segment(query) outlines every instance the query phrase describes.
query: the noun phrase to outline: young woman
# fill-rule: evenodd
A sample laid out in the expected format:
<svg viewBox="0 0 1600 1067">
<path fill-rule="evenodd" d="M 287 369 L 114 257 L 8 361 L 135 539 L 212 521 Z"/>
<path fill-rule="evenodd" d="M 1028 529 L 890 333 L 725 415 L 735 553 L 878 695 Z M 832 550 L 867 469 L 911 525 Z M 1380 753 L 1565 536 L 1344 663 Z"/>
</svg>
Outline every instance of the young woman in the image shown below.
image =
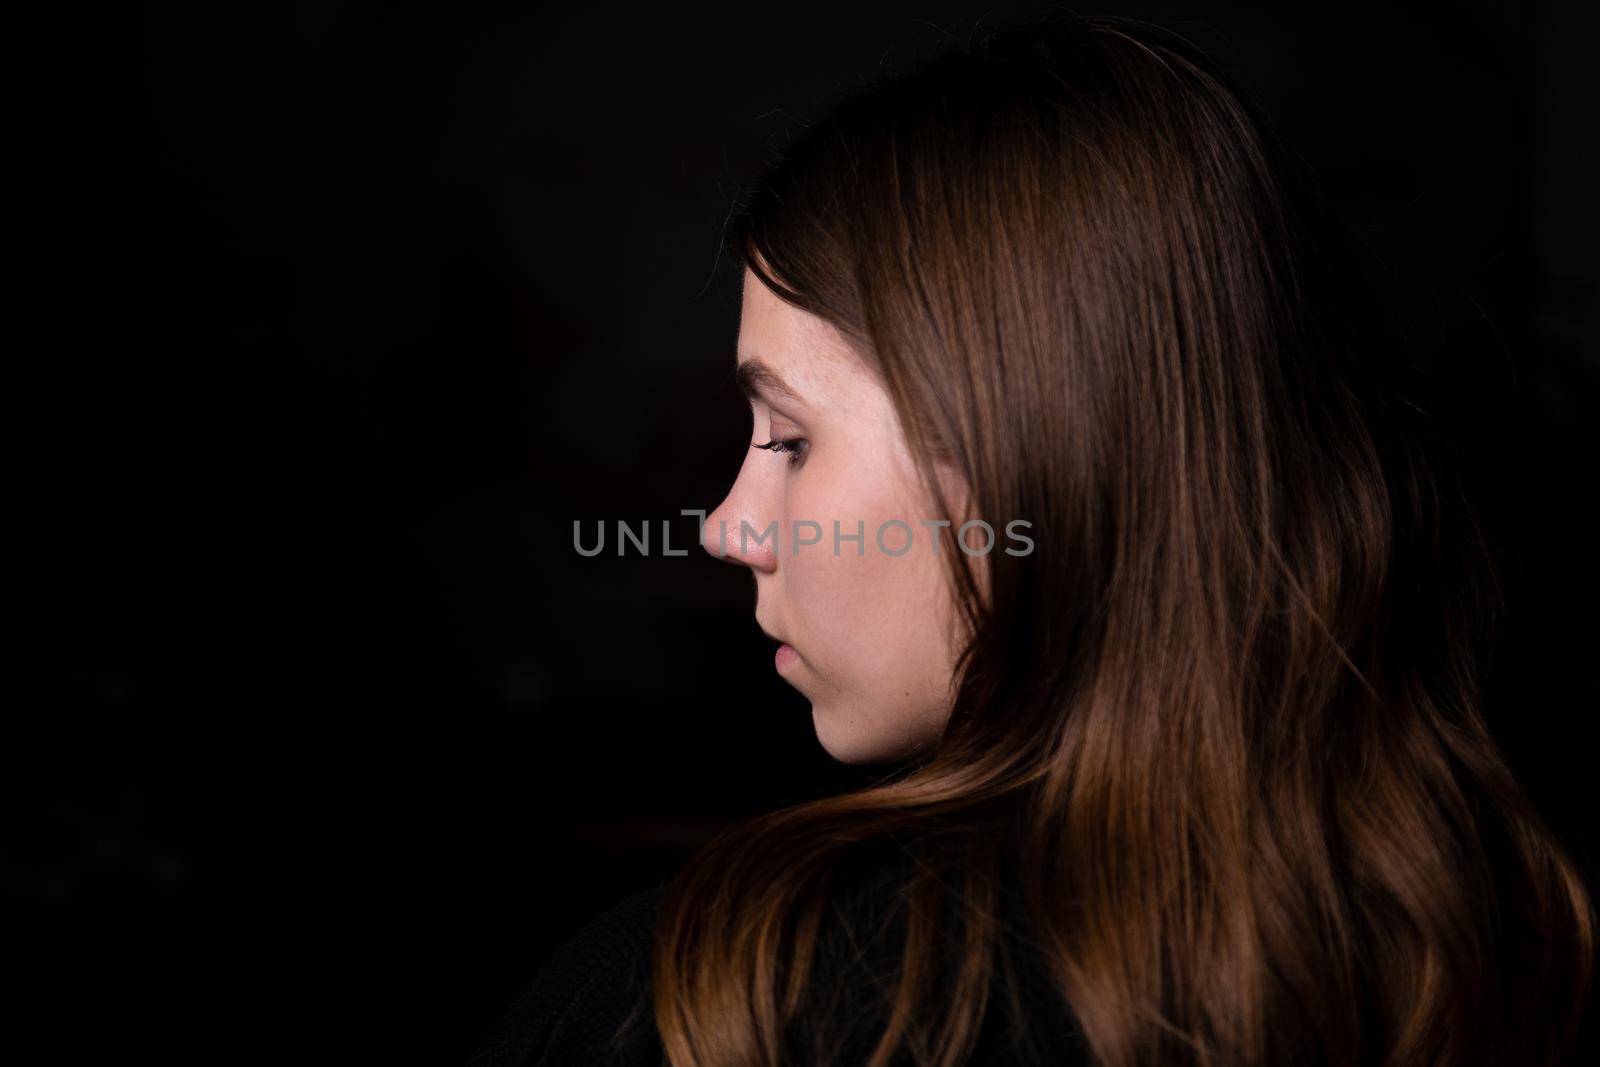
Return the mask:
<svg viewBox="0 0 1600 1067">
<path fill-rule="evenodd" d="M 754 407 L 753 446 L 730 493 L 702 528 L 707 548 L 755 571 L 757 624 L 781 642 L 776 669 L 811 700 L 819 739 L 838 760 L 898 764 L 890 781 L 758 819 L 722 834 L 667 884 L 609 913 L 560 951 L 481 1051 L 480 1062 L 633 1062 L 705 1067 L 793 1064 L 1444 1065 L 1556 1063 L 1580 1012 L 1595 948 L 1591 904 L 1575 867 L 1528 804 L 1485 728 L 1476 679 L 1497 597 L 1481 538 L 1439 463 L 1383 331 L 1308 177 L 1252 106 L 1186 44 L 1134 23 L 1057 15 L 999 34 L 845 101 L 755 187 L 728 232 L 746 273 L 737 365 Z"/>
</svg>

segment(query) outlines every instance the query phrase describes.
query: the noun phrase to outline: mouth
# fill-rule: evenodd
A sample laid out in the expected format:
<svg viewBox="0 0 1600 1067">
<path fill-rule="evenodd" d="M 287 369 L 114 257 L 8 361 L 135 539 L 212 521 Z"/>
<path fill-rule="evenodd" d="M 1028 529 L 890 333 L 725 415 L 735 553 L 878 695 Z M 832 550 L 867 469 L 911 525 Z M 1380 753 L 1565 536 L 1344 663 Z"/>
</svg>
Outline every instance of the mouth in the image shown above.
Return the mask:
<svg viewBox="0 0 1600 1067">
<path fill-rule="evenodd" d="M 780 644 L 774 655 L 774 664 L 777 671 L 781 674 L 788 668 L 799 662 L 800 658 L 797 650 L 782 637 L 769 631 L 765 627 L 761 627 L 762 632 L 770 639 Z"/>
</svg>

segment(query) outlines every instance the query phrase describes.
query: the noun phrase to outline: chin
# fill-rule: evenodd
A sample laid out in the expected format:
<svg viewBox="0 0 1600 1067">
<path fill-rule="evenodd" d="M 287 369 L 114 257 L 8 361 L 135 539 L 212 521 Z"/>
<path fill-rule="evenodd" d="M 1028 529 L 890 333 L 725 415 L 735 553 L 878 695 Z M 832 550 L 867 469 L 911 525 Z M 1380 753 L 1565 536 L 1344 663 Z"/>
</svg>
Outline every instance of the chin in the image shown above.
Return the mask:
<svg viewBox="0 0 1600 1067">
<path fill-rule="evenodd" d="M 818 742 L 833 759 L 848 765 L 892 762 L 906 755 L 911 746 L 902 738 L 872 722 L 870 718 L 855 710 L 823 706 L 814 702 L 812 706 L 812 718 Z"/>
</svg>

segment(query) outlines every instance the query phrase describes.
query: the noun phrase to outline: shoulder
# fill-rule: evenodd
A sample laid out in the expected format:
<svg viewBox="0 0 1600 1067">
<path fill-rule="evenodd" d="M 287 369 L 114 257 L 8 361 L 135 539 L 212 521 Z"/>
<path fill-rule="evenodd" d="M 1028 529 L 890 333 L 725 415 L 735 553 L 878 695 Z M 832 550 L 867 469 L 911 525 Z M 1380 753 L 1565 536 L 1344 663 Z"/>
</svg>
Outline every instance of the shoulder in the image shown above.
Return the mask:
<svg viewBox="0 0 1600 1067">
<path fill-rule="evenodd" d="M 931 927 L 922 926 L 923 949 L 934 972 L 953 976 L 962 968 L 967 941 L 957 925 L 968 905 L 959 891 L 959 876 L 898 841 L 873 842 L 837 866 L 828 894 L 829 909 L 813 956 L 819 973 L 817 1000 L 807 1002 L 818 1028 L 839 1036 L 838 1052 L 824 1063 L 866 1063 L 894 1013 L 896 988 L 903 972 L 911 905 L 907 890 L 920 872 L 940 897 Z M 1059 988 L 1015 879 L 1003 878 L 989 918 L 995 923 L 991 980 L 966 1067 L 1072 1067 L 1093 1062 L 1080 1023 Z"/>
<path fill-rule="evenodd" d="M 573 1063 L 657 1066 L 663 1060 L 651 1012 L 649 992 L 650 943 L 665 884 L 657 884 L 632 895 L 592 919 L 552 953 L 487 1034 L 469 1061 L 469 1067 L 524 1067 Z"/>
<path fill-rule="evenodd" d="M 849 991 L 852 1014 L 860 1020 L 864 999 L 874 1005 L 869 1024 L 851 1035 L 852 1062 L 865 1062 L 893 1012 L 891 990 L 901 973 L 908 925 L 906 889 L 919 872 L 927 875 L 941 897 L 935 930 L 924 930 L 925 946 L 935 970 L 953 975 L 961 968 L 967 941 L 956 925 L 968 906 L 959 889 L 959 874 L 917 854 L 914 847 L 890 840 L 862 853 L 862 861 L 847 865 L 835 895 L 839 906 L 837 928 L 846 931 L 846 952 L 821 954 L 835 975 L 834 985 Z M 1093 1061 L 1081 1024 L 1059 986 L 1017 880 L 1003 871 L 988 917 L 994 924 L 991 978 L 975 1042 L 965 1062 L 970 1067 L 1073 1067 Z"/>
</svg>

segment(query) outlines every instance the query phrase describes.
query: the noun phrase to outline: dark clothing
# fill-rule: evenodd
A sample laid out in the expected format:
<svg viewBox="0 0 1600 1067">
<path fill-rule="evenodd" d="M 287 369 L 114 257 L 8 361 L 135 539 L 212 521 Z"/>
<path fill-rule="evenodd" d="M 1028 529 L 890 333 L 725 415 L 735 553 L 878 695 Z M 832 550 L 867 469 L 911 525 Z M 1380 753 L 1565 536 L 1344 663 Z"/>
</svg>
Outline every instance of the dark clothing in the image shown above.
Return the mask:
<svg viewBox="0 0 1600 1067">
<path fill-rule="evenodd" d="M 580 1067 L 584 1065 L 627 1067 L 657 1067 L 666 1062 L 650 1008 L 648 975 L 651 932 L 665 885 L 658 885 L 633 895 L 594 919 L 554 952 L 490 1031 L 469 1061 L 469 1067 Z"/>
<path fill-rule="evenodd" d="M 490 1031 L 470 1061 L 469 1067 L 660 1067 L 666 1062 L 649 1001 L 650 940 L 664 884 L 635 894 L 594 919 L 554 953 Z M 1075 1067 L 1089 1063 L 1082 1037 L 1065 1004 L 1036 960 L 1018 967 L 1022 1018 L 1015 1017 L 1003 989 L 993 990 L 976 1052 L 967 1062 L 974 1067 Z M 840 1038 L 841 1052 L 820 1062 L 846 1067 L 865 1063 L 887 1019 L 887 1012 L 866 1010 L 895 971 L 895 950 L 889 943 L 864 945 L 852 939 L 847 953 L 825 952 L 819 957 L 820 981 L 846 1009 Z M 913 1063 L 903 1047 L 895 1063 Z"/>
</svg>

